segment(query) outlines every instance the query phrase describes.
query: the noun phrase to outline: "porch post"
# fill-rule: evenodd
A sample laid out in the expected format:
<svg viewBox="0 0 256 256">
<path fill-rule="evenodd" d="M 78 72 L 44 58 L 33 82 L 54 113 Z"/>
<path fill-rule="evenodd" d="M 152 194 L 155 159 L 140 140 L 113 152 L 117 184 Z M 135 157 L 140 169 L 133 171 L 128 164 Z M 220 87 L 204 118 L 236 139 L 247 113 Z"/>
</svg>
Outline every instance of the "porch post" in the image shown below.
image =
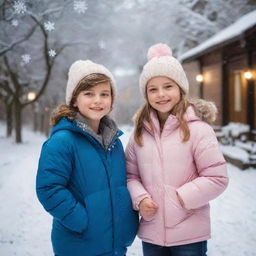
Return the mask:
<svg viewBox="0 0 256 256">
<path fill-rule="evenodd" d="M 248 91 L 248 95 L 247 112 L 247 121 L 250 126 L 250 128 L 251 132 L 254 128 L 254 117 L 256 113 L 255 114 L 254 106 L 255 102 L 254 101 L 254 95 L 255 85 L 253 77 L 252 79 L 247 79 Z M 252 69 L 253 59 L 252 55 L 252 51 L 248 51 L 248 67 L 250 70 Z"/>
<path fill-rule="evenodd" d="M 224 125 L 228 124 L 229 120 L 229 82 L 229 73 L 227 69 L 228 64 L 228 60 L 226 56 L 223 53 L 222 58 L 222 121 L 223 125 Z"/>
</svg>

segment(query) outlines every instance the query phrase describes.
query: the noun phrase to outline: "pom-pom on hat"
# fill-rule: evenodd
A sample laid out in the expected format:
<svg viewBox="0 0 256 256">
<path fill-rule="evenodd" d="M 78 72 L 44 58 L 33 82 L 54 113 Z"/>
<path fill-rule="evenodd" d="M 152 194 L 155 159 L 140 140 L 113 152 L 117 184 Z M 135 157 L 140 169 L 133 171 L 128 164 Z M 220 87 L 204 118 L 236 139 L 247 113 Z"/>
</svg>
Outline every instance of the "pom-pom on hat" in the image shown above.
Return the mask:
<svg viewBox="0 0 256 256">
<path fill-rule="evenodd" d="M 144 65 L 142 73 L 141 73 L 139 82 L 141 91 L 145 98 L 146 92 L 146 86 L 149 80 L 154 77 L 159 76 L 165 76 L 175 81 L 186 94 L 188 94 L 189 88 L 188 81 L 186 75 L 182 66 L 178 60 L 172 56 L 172 51 L 169 46 L 165 44 L 160 43 L 150 47 L 147 54 L 148 62 Z"/>
<path fill-rule="evenodd" d="M 76 88 L 79 82 L 85 77 L 92 74 L 96 73 L 103 74 L 110 78 L 111 82 L 112 91 L 114 96 L 116 92 L 115 80 L 111 72 L 105 67 L 102 65 L 93 62 L 89 60 L 78 60 L 73 63 L 70 67 L 68 74 L 68 78 L 66 90 L 66 104 L 69 105 L 74 91 Z"/>
</svg>

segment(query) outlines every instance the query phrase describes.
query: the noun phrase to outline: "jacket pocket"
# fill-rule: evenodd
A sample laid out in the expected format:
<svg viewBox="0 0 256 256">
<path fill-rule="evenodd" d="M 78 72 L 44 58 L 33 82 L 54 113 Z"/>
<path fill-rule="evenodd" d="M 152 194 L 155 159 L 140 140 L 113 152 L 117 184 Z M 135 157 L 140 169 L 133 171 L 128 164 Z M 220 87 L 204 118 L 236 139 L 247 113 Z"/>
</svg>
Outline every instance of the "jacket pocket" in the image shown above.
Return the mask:
<svg viewBox="0 0 256 256">
<path fill-rule="evenodd" d="M 166 186 L 165 188 L 164 199 L 164 206 L 165 208 L 164 213 L 165 225 L 167 228 L 171 228 L 182 222 L 193 214 L 193 210 L 187 210 L 181 207 L 179 200 L 177 197 L 176 192 L 176 188 L 170 186 Z"/>
<path fill-rule="evenodd" d="M 118 240 L 119 245 L 123 247 L 126 247 L 132 244 L 133 240 L 134 240 L 137 233 L 139 221 L 138 212 L 133 210 L 130 195 L 128 191 L 127 187 L 123 186 L 122 187 L 118 187 L 115 191 L 114 196 L 115 194 L 115 221 Z"/>
<path fill-rule="evenodd" d="M 113 230 L 111 202 L 109 190 L 103 190 L 87 195 L 84 200 L 88 216 L 88 226 L 84 236 L 88 246 L 88 251 L 92 251 L 96 255 L 103 253 L 108 252 L 112 250 L 112 244 Z"/>
<path fill-rule="evenodd" d="M 61 221 L 58 220 L 54 218 L 53 221 L 52 227 L 54 231 L 53 233 L 55 234 L 58 233 L 62 235 L 67 237 L 71 237 L 72 236 L 75 240 L 75 238 L 82 239 L 83 237 L 83 233 L 84 235 L 85 231 L 83 232 L 77 232 L 70 229 L 69 229 L 62 224 Z"/>
</svg>

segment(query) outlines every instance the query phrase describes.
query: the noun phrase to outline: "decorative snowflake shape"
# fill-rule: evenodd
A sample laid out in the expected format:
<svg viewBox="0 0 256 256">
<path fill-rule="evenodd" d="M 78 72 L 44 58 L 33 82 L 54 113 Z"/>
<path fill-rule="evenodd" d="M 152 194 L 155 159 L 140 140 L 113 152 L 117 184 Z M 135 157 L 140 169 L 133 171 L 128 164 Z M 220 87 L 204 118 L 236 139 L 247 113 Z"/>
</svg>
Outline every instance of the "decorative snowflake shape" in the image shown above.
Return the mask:
<svg viewBox="0 0 256 256">
<path fill-rule="evenodd" d="M 11 21 L 12 26 L 17 27 L 19 24 L 18 20 L 15 19 Z"/>
<path fill-rule="evenodd" d="M 49 22 L 45 22 L 44 25 L 45 30 L 49 31 L 49 32 L 55 29 L 55 23 L 48 21 Z"/>
<path fill-rule="evenodd" d="M 48 52 L 48 55 L 51 57 L 55 57 L 56 55 L 56 51 L 52 49 L 51 48 Z"/>
<path fill-rule="evenodd" d="M 26 6 L 24 2 L 20 0 L 21 1 L 15 1 L 13 6 L 15 13 L 20 14 L 24 14 L 26 11 Z"/>
<path fill-rule="evenodd" d="M 80 14 L 81 13 L 85 13 L 85 12 L 88 8 L 86 2 L 84 1 L 74 1 L 74 10 Z"/>
<path fill-rule="evenodd" d="M 22 61 L 24 64 L 28 64 L 31 60 L 31 56 L 29 54 L 25 54 L 21 56 L 22 60 Z"/>
</svg>

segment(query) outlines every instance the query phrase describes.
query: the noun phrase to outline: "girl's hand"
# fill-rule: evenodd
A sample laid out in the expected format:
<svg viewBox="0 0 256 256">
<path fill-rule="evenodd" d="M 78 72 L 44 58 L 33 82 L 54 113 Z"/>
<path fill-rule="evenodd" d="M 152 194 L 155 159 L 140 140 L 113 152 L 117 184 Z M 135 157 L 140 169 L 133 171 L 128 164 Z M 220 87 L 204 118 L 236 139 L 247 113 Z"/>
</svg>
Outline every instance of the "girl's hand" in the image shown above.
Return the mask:
<svg viewBox="0 0 256 256">
<path fill-rule="evenodd" d="M 152 199 L 148 198 L 145 198 L 140 202 L 139 207 L 139 211 L 141 216 L 146 220 L 151 218 L 156 214 L 158 207 L 157 203 L 155 203 Z"/>
</svg>

